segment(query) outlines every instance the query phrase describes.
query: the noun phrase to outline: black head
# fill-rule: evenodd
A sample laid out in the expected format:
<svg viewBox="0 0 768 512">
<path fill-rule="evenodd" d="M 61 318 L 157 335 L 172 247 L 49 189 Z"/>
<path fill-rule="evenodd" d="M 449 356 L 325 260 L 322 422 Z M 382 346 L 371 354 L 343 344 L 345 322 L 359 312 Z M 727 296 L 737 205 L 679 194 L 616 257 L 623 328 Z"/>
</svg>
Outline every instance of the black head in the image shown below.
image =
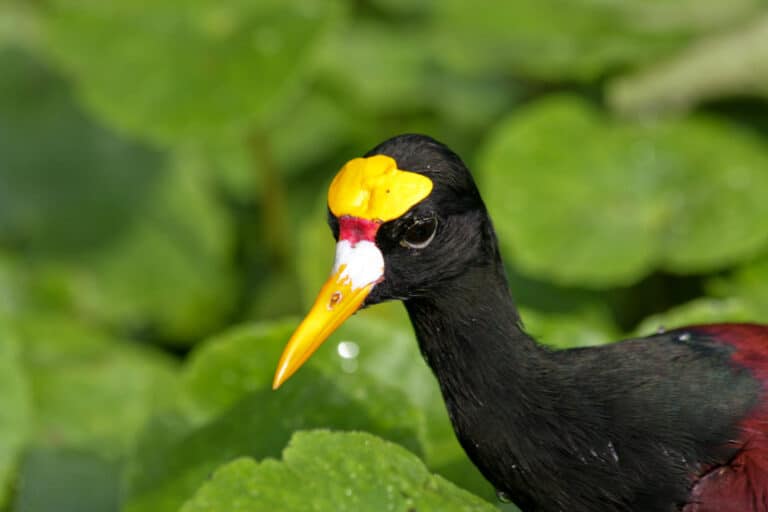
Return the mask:
<svg viewBox="0 0 768 512">
<path fill-rule="evenodd" d="M 337 241 L 336 260 L 331 277 L 321 291 L 312 309 L 287 345 L 275 381 L 276 386 L 285 380 L 334 329 L 359 308 L 394 299 L 405 301 L 437 295 L 458 276 L 479 267 L 501 268 L 495 236 L 485 208 L 471 174 L 459 157 L 444 145 L 427 136 L 410 134 L 393 137 L 375 147 L 362 158 L 352 160 L 338 173 L 329 190 L 329 224 Z"/>
<path fill-rule="evenodd" d="M 366 156 L 381 154 L 392 157 L 400 169 L 421 174 L 429 178 L 434 184 L 431 194 L 400 217 L 382 224 L 376 236 L 376 243 L 384 255 L 385 265 L 384 279 L 372 291 L 365 301 L 365 306 L 392 299 L 406 300 L 439 292 L 442 285 L 471 268 L 498 260 L 497 245 L 486 210 L 471 174 L 461 158 L 443 144 L 426 135 L 408 134 L 394 137 L 373 148 Z"/>
</svg>

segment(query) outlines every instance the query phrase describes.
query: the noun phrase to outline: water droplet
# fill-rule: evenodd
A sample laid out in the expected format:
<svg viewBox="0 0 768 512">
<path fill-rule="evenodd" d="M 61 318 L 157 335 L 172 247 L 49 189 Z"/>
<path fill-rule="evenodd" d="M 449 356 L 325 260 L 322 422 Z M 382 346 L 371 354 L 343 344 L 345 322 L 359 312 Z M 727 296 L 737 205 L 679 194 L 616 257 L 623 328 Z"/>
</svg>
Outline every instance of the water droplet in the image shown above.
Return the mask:
<svg viewBox="0 0 768 512">
<path fill-rule="evenodd" d="M 680 341 L 687 341 L 691 339 L 691 334 L 686 332 L 684 333 L 682 333 L 676 338 Z"/>
<path fill-rule="evenodd" d="M 337 346 L 337 352 L 339 356 L 345 359 L 353 359 L 358 356 L 360 351 L 359 346 L 356 342 L 352 341 L 340 341 Z"/>
<path fill-rule="evenodd" d="M 345 491 L 345 495 L 349 497 L 352 496 L 352 488 L 346 488 Z"/>
<path fill-rule="evenodd" d="M 503 503 L 512 503 L 512 498 L 504 491 L 498 490 L 497 488 L 496 493 L 496 495 L 498 500 Z"/>
<path fill-rule="evenodd" d="M 666 327 L 662 325 L 659 325 L 656 330 L 656 334 L 664 334 L 666 331 Z"/>
</svg>

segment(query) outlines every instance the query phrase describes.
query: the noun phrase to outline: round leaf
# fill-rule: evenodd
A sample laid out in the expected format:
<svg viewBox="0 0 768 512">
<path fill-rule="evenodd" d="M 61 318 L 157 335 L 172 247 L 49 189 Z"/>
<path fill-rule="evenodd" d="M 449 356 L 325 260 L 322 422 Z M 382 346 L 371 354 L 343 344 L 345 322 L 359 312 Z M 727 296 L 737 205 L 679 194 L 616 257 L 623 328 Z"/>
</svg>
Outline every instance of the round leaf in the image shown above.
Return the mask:
<svg viewBox="0 0 768 512">
<path fill-rule="evenodd" d="M 586 103 L 573 97 L 561 96 L 540 101 L 508 118 L 494 131 L 481 156 L 481 184 L 504 249 L 524 272 L 562 284 L 602 287 L 631 284 L 658 266 L 681 274 L 718 269 L 755 253 L 768 242 L 768 173 L 768 153 L 757 136 L 717 118 L 698 117 L 647 125 L 622 124 L 607 118 Z"/>
<path fill-rule="evenodd" d="M 495 507 L 457 487 L 440 477 L 429 473 L 421 461 L 403 448 L 365 433 L 336 433 L 317 431 L 296 433 L 283 453 L 283 461 L 268 460 L 258 463 L 250 459 L 239 459 L 219 469 L 211 481 L 207 483 L 182 507 L 181 512 L 211 512 L 221 510 L 249 512 L 280 510 L 287 511 L 350 511 L 373 510 L 406 512 L 415 510 L 448 512 L 453 511 L 495 511 Z"/>
</svg>

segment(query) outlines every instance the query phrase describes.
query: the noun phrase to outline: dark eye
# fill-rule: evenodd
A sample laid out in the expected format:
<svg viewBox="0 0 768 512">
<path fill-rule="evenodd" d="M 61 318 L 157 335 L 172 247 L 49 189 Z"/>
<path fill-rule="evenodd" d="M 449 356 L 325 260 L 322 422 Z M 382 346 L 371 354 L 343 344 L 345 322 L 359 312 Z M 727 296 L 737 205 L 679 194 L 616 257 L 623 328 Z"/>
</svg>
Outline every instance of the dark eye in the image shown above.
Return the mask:
<svg viewBox="0 0 768 512">
<path fill-rule="evenodd" d="M 400 242 L 402 246 L 414 249 L 421 249 L 426 247 L 433 239 L 435 235 L 437 226 L 437 217 L 433 217 L 425 219 L 417 220 L 408 228 Z"/>
</svg>

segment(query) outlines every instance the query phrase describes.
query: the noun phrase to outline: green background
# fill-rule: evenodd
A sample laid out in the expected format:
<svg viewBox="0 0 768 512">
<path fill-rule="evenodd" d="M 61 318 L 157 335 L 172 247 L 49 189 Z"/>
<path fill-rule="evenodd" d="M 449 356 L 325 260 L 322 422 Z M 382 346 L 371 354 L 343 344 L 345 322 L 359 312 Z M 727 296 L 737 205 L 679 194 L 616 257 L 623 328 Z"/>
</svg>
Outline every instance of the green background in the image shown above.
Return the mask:
<svg viewBox="0 0 768 512">
<path fill-rule="evenodd" d="M 0 391 L 0 511 L 11 512 L 59 511 L 100 512 L 399 510 L 508 510 L 464 456 L 452 433 L 436 384 L 420 356 L 401 305 L 388 304 L 355 315 L 279 393 L 270 391 L 271 377 L 283 345 L 330 269 L 334 244 L 325 223 L 325 190 L 341 164 L 400 132 L 426 132 L 459 152 L 474 172 L 500 237 L 514 295 L 530 332 L 554 347 L 592 345 L 690 322 L 768 319 L 768 2 L 761 0 L 535 0 L 466 2 L 457 0 L 0 0 Z"/>
</svg>

